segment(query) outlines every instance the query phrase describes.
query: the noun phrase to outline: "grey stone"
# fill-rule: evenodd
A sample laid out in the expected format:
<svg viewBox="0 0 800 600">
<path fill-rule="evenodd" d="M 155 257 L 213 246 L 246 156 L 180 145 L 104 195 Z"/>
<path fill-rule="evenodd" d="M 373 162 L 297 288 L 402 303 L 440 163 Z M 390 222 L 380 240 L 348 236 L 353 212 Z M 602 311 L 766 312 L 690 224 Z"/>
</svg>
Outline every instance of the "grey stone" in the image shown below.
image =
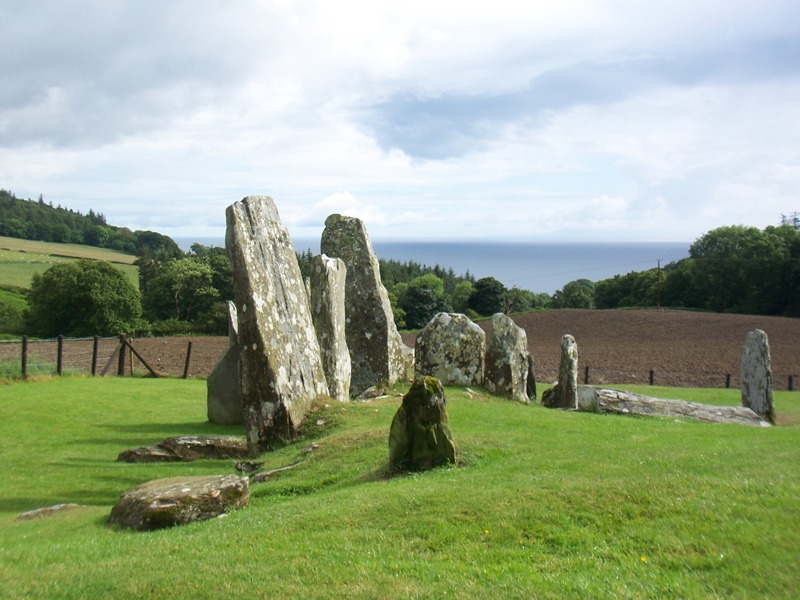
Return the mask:
<svg viewBox="0 0 800 600">
<path fill-rule="evenodd" d="M 465 315 L 456 313 L 438 313 L 417 335 L 415 345 L 415 376 L 432 376 L 440 380 L 443 385 L 467 386 L 471 385 L 482 386 L 484 378 L 485 344 L 485 332 Z"/>
<path fill-rule="evenodd" d="M 228 302 L 228 332 L 230 344 L 207 378 L 207 415 L 210 422 L 217 424 L 243 424 L 243 416 L 239 372 L 238 317 L 235 303 Z"/>
<path fill-rule="evenodd" d="M 363 223 L 356 218 L 334 214 L 327 217 L 321 240 L 321 252 L 328 256 L 343 259 L 347 269 L 345 303 L 347 345 L 351 356 L 351 374 L 350 394 L 356 396 L 371 386 L 388 387 L 407 377 L 410 353 L 403 343 L 395 325 L 387 292 L 381 281 L 379 265 Z"/>
<path fill-rule="evenodd" d="M 578 408 L 578 385 L 577 381 L 578 371 L 578 356 L 577 345 L 572 335 L 564 334 L 561 340 L 561 356 L 560 361 L 558 383 L 542 394 L 542 405 L 551 408 L 570 409 L 574 410 Z"/>
<path fill-rule="evenodd" d="M 210 460 L 236 459 L 248 456 L 249 452 L 247 442 L 243 438 L 234 436 L 191 435 L 170 437 L 157 444 L 126 450 L 118 454 L 117 462 L 186 462 L 205 459 Z"/>
<path fill-rule="evenodd" d="M 140 530 L 151 530 L 215 518 L 236 509 L 247 506 L 249 499 L 249 478 L 232 475 L 218 476 L 178 477 L 150 481 L 124 493 L 112 509 L 109 524 Z"/>
<path fill-rule="evenodd" d="M 741 382 L 742 406 L 752 409 L 756 414 L 775 425 L 775 416 L 773 400 L 770 350 L 767 335 L 763 330 L 756 329 L 748 333 L 743 347 L 741 361 Z"/>
<path fill-rule="evenodd" d="M 322 362 L 331 398 L 346 402 L 349 398 L 351 371 L 351 361 L 346 338 L 345 294 L 346 276 L 345 262 L 337 258 L 330 258 L 324 255 L 318 255 L 312 258 L 310 283 L 311 315 L 320 347 Z"/>
<path fill-rule="evenodd" d="M 415 379 L 392 421 L 389 438 L 389 465 L 392 470 L 404 470 L 419 471 L 454 462 L 456 458 L 455 446 L 449 426 L 445 396 L 441 383 L 435 377 L 420 377 Z"/>
<path fill-rule="evenodd" d="M 315 330 L 312 323 L 307 294 L 294 249 L 287 230 L 282 226 L 275 203 L 268 196 L 250 196 L 228 207 L 227 212 L 226 248 L 231 261 L 239 323 L 240 381 L 245 431 L 251 452 L 254 456 L 293 438 L 316 398 L 329 395 Z"/>
<path fill-rule="evenodd" d="M 48 517 L 55 514 L 82 507 L 81 505 L 73 503 L 63 503 L 32 510 L 18 515 L 17 520 L 30 520 Z"/>
<path fill-rule="evenodd" d="M 525 331 L 516 325 L 508 315 L 498 313 L 492 316 L 492 331 L 487 342 L 487 347 L 485 367 L 485 387 L 491 392 L 497 395 L 505 396 L 517 401 L 527 403 L 529 399 L 527 393 L 527 377 L 529 366 L 528 361 L 527 338 Z"/>
</svg>

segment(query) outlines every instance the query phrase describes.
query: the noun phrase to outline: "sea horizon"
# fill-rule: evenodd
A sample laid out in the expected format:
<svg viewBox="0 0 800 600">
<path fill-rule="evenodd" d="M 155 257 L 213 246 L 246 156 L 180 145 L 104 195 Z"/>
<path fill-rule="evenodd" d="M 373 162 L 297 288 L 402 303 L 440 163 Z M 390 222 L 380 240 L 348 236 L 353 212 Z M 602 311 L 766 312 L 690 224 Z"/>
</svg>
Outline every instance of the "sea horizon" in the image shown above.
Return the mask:
<svg viewBox="0 0 800 600">
<path fill-rule="evenodd" d="M 494 277 L 509 288 L 516 287 L 534 292 L 552 294 L 571 281 L 584 278 L 594 282 L 635 271 L 644 271 L 688 257 L 690 242 L 574 242 L 558 241 L 550 242 L 484 241 L 394 241 L 372 240 L 373 248 L 378 258 L 403 262 L 413 261 L 429 267 L 438 266 L 446 270 L 452 269 L 457 276 L 469 274 L 477 278 Z M 224 246 L 224 238 L 173 238 L 183 250 L 188 251 L 194 242 L 209 246 Z M 292 241 L 297 252 L 309 250 L 314 254 L 319 254 L 319 239 L 298 238 Z"/>
</svg>

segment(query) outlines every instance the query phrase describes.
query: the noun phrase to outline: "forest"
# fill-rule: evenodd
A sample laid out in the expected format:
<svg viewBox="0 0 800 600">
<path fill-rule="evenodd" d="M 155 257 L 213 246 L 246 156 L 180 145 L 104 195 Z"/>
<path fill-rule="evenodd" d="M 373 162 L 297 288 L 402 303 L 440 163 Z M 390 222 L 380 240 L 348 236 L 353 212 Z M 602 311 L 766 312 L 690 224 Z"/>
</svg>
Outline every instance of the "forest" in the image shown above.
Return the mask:
<svg viewBox="0 0 800 600">
<path fill-rule="evenodd" d="M 121 248 L 137 255 L 138 289 L 109 264 L 86 260 L 57 264 L 32 279 L 30 289 L 24 291 L 28 307 L 24 314 L 0 301 L 0 333 L 51 336 L 111 335 L 122 332 L 140 335 L 227 334 L 227 301 L 233 299 L 233 281 L 226 249 L 195 244 L 186 253 L 168 236 L 107 225 L 102 214 L 90 210 L 88 216 L 38 200 L 20 200 L 4 190 L 0 194 L 0 235 Z M 401 330 L 421 329 L 438 311 L 462 312 L 475 319 L 499 312 L 516 313 L 547 309 L 614 309 L 635 307 L 672 308 L 800 317 L 800 218 L 795 214 L 781 217 L 779 224 L 761 229 L 739 225 L 719 227 L 705 234 L 692 244 L 686 259 L 641 272 L 632 272 L 595 282 L 585 279 L 570 281 L 552 295 L 506 286 L 493 277 L 476 279 L 468 273 L 457 275 L 449 268 L 422 265 L 413 261 L 379 260 L 382 279 L 389 295 L 396 324 Z M 307 274 L 312 256 L 310 249 L 296 253 L 302 273 Z"/>
</svg>

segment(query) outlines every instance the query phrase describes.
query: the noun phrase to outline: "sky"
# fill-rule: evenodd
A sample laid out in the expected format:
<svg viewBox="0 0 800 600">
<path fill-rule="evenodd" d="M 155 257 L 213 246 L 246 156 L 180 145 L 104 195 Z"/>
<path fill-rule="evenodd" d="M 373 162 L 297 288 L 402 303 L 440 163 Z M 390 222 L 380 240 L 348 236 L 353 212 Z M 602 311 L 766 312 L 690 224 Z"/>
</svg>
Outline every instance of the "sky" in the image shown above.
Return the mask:
<svg viewBox="0 0 800 600">
<path fill-rule="evenodd" d="M 800 209 L 800 4 L 797 0 L 543 1 L 324 1 L 0 0 L 0 187 L 22 198 L 38 198 L 82 212 L 102 212 L 110 224 L 159 232 L 173 237 L 224 238 L 226 207 L 248 195 L 270 195 L 293 238 L 318 238 L 330 213 L 361 217 L 373 239 L 436 241 L 692 241 L 718 226 L 741 224 L 763 228 Z"/>
</svg>

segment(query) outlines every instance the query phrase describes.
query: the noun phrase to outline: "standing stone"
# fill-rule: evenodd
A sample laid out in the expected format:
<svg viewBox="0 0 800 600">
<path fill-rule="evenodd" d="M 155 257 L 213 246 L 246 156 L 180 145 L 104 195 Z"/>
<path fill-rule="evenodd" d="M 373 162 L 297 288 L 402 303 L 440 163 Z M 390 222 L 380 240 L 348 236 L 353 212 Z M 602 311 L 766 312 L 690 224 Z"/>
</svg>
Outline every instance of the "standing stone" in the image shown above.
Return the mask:
<svg viewBox="0 0 800 600">
<path fill-rule="evenodd" d="M 758 329 L 748 332 L 742 352 L 741 367 L 741 380 L 742 406 L 750 408 L 758 415 L 771 423 L 775 425 L 775 416 L 773 402 L 770 350 L 766 333 L 762 330 Z"/>
<path fill-rule="evenodd" d="M 404 398 L 392 421 L 389 439 L 389 462 L 391 470 L 409 470 L 416 471 L 429 469 L 441 465 L 455 462 L 455 447 L 449 425 L 445 397 L 441 382 L 433 377 L 420 377 L 415 379 L 409 391 Z"/>
<path fill-rule="evenodd" d="M 491 392 L 498 395 L 509 397 L 514 400 L 526 403 L 530 401 L 527 392 L 528 359 L 527 338 L 525 331 L 516 325 L 509 316 L 501 313 L 496 313 L 492 318 L 492 331 L 487 344 L 485 368 L 485 387 Z"/>
<path fill-rule="evenodd" d="M 318 255 L 312 258 L 310 283 L 311 313 L 321 353 L 323 367 L 326 377 L 330 395 L 334 399 L 346 402 L 349 398 L 351 367 L 349 351 L 347 346 L 345 324 L 345 301 L 346 267 L 341 259 L 328 257 L 324 255 Z"/>
<path fill-rule="evenodd" d="M 530 400 L 536 401 L 537 397 L 537 393 L 535 371 L 535 366 L 533 354 L 528 353 L 527 358 L 528 368 L 526 386 L 526 392 Z"/>
<path fill-rule="evenodd" d="M 287 230 L 282 226 L 275 203 L 268 196 L 250 196 L 228 207 L 227 212 L 226 248 L 231 261 L 239 323 L 240 383 L 246 436 L 251 454 L 256 455 L 293 437 L 317 397 L 327 396 L 328 390 L 315 331 L 312 323 L 308 300 L 296 255 Z"/>
<path fill-rule="evenodd" d="M 406 377 L 410 350 L 405 347 L 395 325 L 388 294 L 381 281 L 379 266 L 364 225 L 360 219 L 334 214 L 327 218 L 321 240 L 321 252 L 328 256 L 341 258 L 347 266 L 345 304 L 347 344 L 350 352 L 352 373 L 350 387 L 351 395 L 356 396 L 372 386 L 380 387 L 389 386 Z"/>
<path fill-rule="evenodd" d="M 561 355 L 558 380 L 557 384 L 542 394 L 542 404 L 548 408 L 578 409 L 578 358 L 577 345 L 573 336 L 569 334 L 564 334 L 561 340 Z"/>
<path fill-rule="evenodd" d="M 434 376 L 444 385 L 468 386 L 473 385 L 482 386 L 484 378 L 485 343 L 485 332 L 463 314 L 451 313 L 438 313 L 416 337 L 415 348 L 415 376 Z"/>
<path fill-rule="evenodd" d="M 239 369 L 238 318 L 235 303 L 229 300 L 228 329 L 230 345 L 207 378 L 207 415 L 210 422 L 218 424 L 243 424 L 242 404 L 240 388 Z"/>
</svg>

